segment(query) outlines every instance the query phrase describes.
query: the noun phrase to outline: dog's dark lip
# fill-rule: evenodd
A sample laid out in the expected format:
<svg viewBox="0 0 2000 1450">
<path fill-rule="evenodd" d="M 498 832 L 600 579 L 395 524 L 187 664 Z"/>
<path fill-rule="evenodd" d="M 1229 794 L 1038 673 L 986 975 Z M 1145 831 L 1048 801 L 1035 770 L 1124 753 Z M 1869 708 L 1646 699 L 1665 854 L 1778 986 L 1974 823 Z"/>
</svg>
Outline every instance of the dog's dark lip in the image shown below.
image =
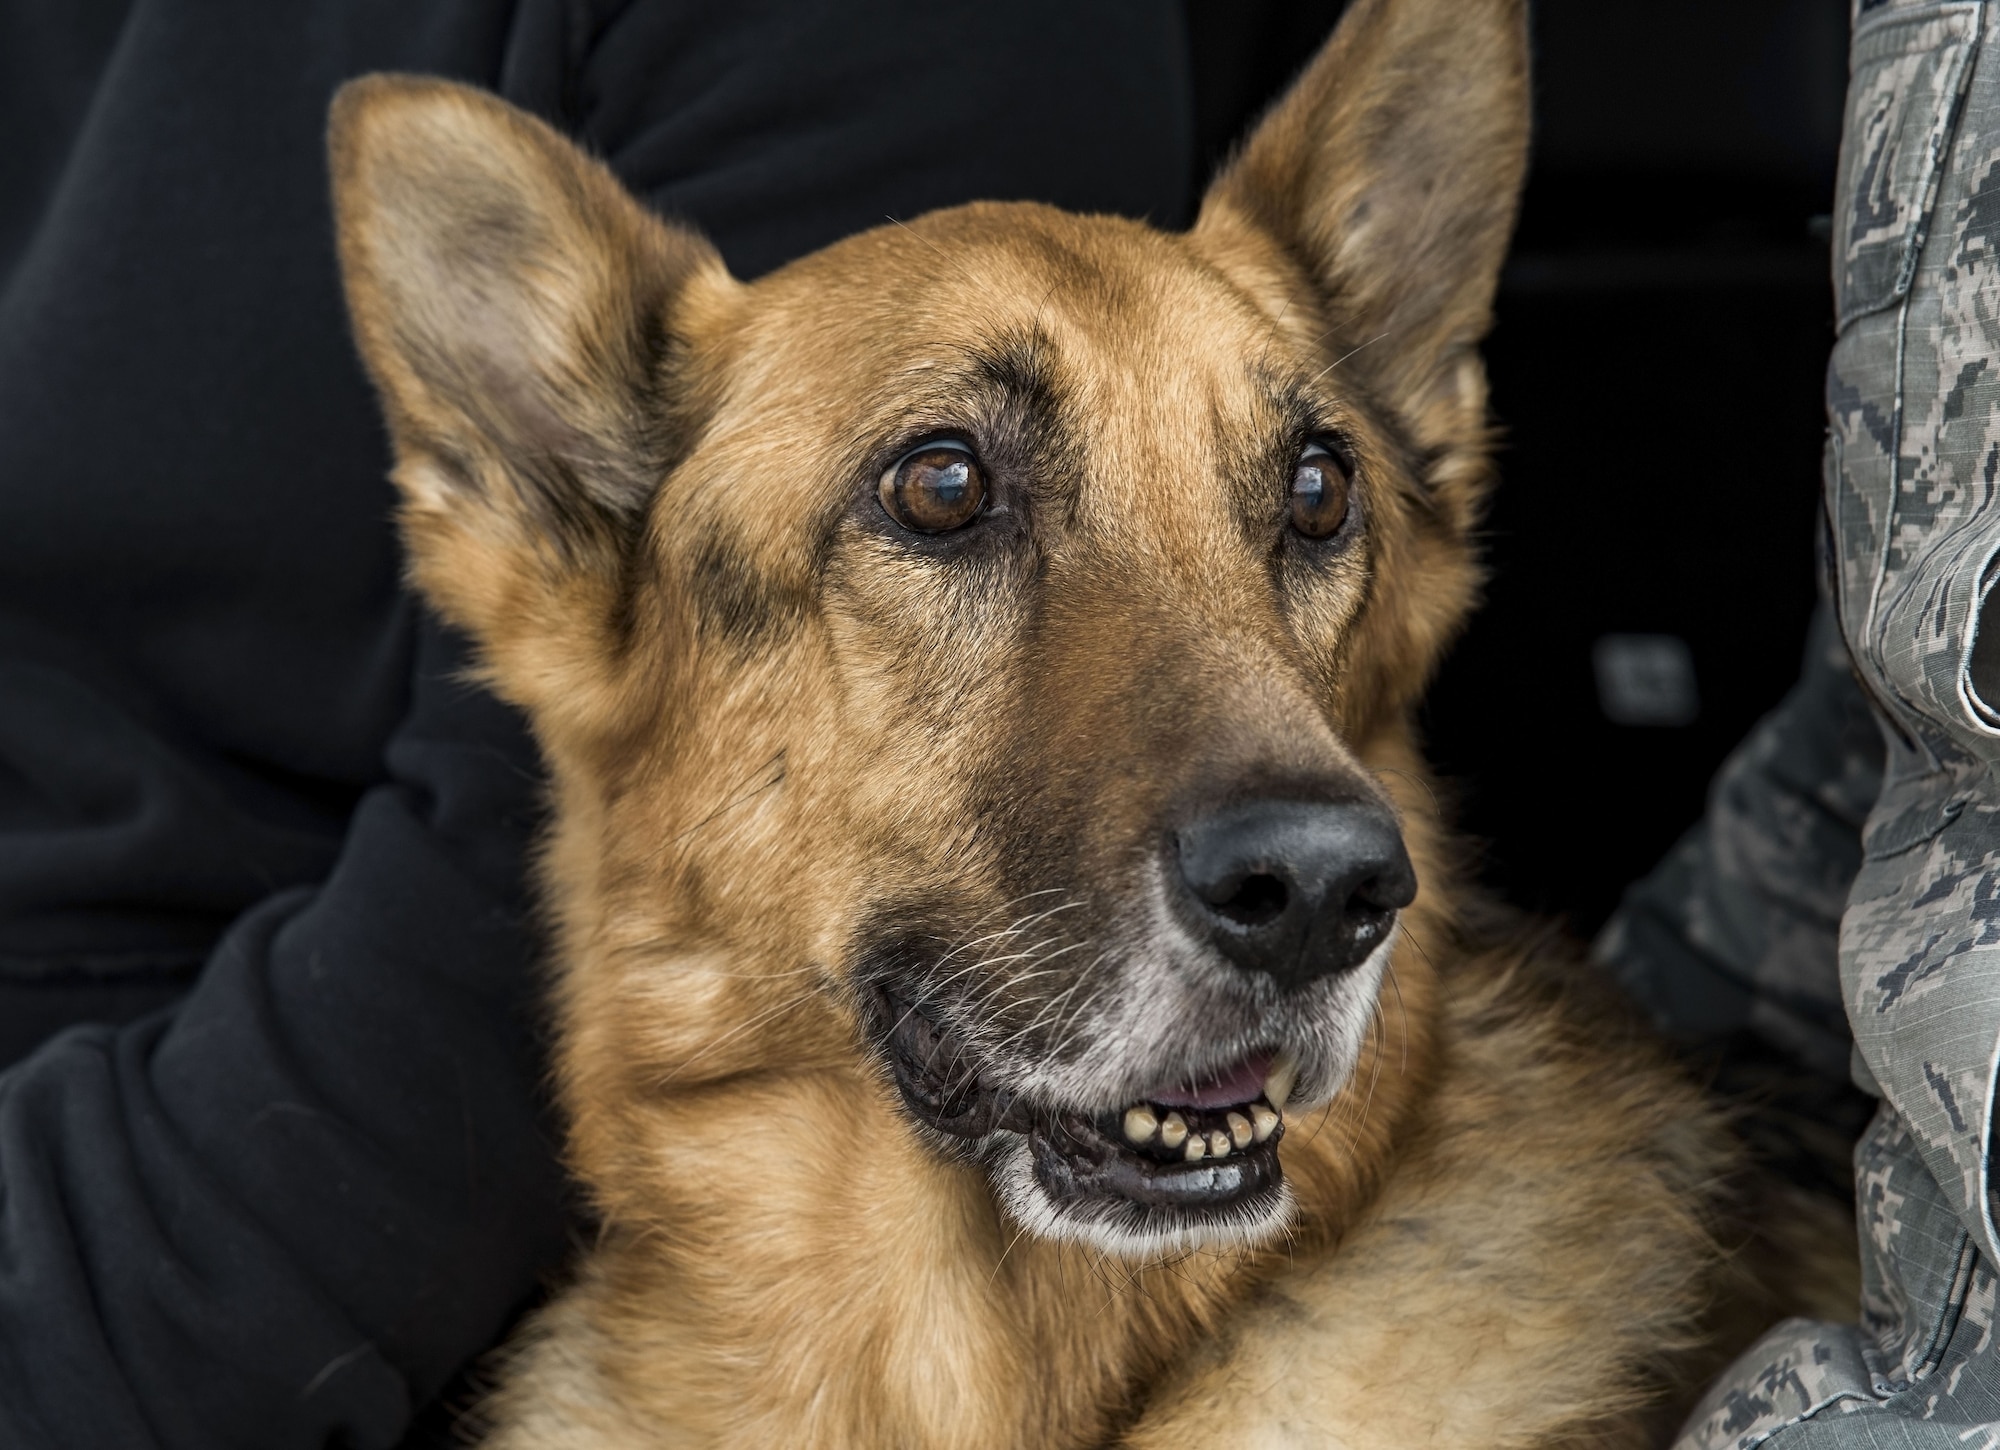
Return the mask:
<svg viewBox="0 0 2000 1450">
<path fill-rule="evenodd" d="M 1192 1161 L 1159 1158 L 1133 1148 L 1091 1120 L 1065 1115 L 1050 1132 L 1038 1128 L 1028 1135 L 1037 1179 L 1058 1205 L 1078 1205 L 1092 1200 L 1117 1199 L 1146 1208 L 1192 1210 L 1203 1214 L 1236 1209 L 1255 1199 L 1275 1196 L 1283 1181 L 1277 1150 L 1282 1126 L 1264 1143 L 1253 1144 L 1220 1159 Z"/>
<path fill-rule="evenodd" d="M 998 1130 L 1031 1132 L 1036 1124 L 1027 1104 L 1004 1087 L 986 1080 L 956 1037 L 934 1021 L 921 1007 L 878 987 L 876 1008 L 883 1021 L 886 1055 L 908 1108 L 926 1125 L 955 1137 L 978 1139 Z"/>
<path fill-rule="evenodd" d="M 1281 1121 L 1264 1141 L 1232 1144 L 1228 1155 L 1189 1160 L 1178 1146 L 1169 1150 L 1156 1135 L 1141 1145 L 1128 1140 L 1120 1110 L 1095 1114 L 1036 1106 L 985 1075 L 958 1038 L 923 1009 L 885 988 L 875 989 L 883 1048 L 909 1111 L 926 1126 L 953 1137 L 978 1140 L 1001 1130 L 1026 1135 L 1037 1180 L 1059 1207 L 1111 1200 L 1149 1209 L 1180 1210 L 1204 1215 L 1241 1208 L 1255 1200 L 1275 1197 L 1283 1182 L 1277 1148 L 1284 1132 Z M 1229 1134 L 1229 1120 L 1247 1103 L 1177 1110 L 1195 1139 Z"/>
</svg>

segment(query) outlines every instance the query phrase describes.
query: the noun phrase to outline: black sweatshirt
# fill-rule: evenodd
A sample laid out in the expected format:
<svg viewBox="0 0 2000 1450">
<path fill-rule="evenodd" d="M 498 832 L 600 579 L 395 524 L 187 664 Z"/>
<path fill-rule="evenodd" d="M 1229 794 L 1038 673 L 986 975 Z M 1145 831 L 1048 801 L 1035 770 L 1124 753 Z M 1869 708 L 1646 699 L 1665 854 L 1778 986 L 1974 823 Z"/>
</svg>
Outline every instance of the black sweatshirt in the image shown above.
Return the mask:
<svg viewBox="0 0 2000 1450">
<path fill-rule="evenodd" d="M 582 138 L 647 202 L 702 226 L 745 277 L 886 218 L 985 195 L 1184 220 L 1189 146 L 1184 44 L 1177 9 L 1148 0 L 768 3 L 644 0 L 0 0 L 0 1065 L 0 1279 L 0 1447 L 384 1447 L 561 1263 L 568 1241 L 534 1028 L 535 941 L 522 873 L 540 802 L 535 754 L 513 714 L 457 680 L 462 648 L 401 590 L 383 431 L 347 334 L 332 249 L 322 137 L 328 97 L 344 77 L 390 68 L 484 83 Z"/>
</svg>

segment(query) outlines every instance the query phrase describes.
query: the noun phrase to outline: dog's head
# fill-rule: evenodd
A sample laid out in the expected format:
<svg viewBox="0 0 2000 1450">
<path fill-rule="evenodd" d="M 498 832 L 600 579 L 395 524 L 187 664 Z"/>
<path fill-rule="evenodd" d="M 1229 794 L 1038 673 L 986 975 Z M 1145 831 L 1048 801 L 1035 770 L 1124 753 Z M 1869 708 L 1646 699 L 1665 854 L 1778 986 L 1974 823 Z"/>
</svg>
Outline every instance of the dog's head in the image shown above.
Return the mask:
<svg viewBox="0 0 2000 1450">
<path fill-rule="evenodd" d="M 1369 752 L 1393 737 L 1476 586 L 1469 537 L 1485 475 L 1484 385 L 1477 358 L 1524 162 L 1525 52 L 1519 0 L 1359 0 L 1333 42 L 1217 183 L 1188 234 L 1028 205 L 978 204 L 879 227 L 744 286 L 697 235 L 656 221 L 561 137 L 489 97 L 439 82 L 375 77 L 343 91 L 332 124 L 342 255 L 358 336 L 390 417 L 415 578 L 480 644 L 491 680 L 534 719 L 558 782 L 553 903 L 564 924 L 571 1080 L 623 1072 L 631 1093 L 690 1091 L 716 1077 L 852 1068 L 858 1048 L 901 1099 L 903 1131 L 980 1162 L 1028 1228 L 1128 1251 L 1257 1234 L 1283 1219 L 1282 1109 L 1331 1100 L 1352 1075 L 1417 873 Z"/>
</svg>

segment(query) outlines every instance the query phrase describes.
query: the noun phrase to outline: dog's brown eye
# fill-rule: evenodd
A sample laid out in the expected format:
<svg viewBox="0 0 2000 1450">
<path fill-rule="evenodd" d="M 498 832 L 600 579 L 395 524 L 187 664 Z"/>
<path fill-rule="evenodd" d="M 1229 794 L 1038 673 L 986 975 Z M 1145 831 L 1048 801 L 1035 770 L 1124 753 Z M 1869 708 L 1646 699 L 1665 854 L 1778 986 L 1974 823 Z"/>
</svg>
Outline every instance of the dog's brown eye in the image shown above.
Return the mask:
<svg viewBox="0 0 2000 1450">
<path fill-rule="evenodd" d="M 986 480 L 977 459 L 961 445 L 941 443 L 917 448 L 889 468 L 880 479 L 878 495 L 883 508 L 896 523 L 917 533 L 942 533 L 965 526 L 978 516 L 986 501 Z"/>
<path fill-rule="evenodd" d="M 1296 465 L 1290 492 L 1291 519 L 1294 527 L 1300 534 L 1313 538 L 1327 538 L 1339 530 L 1348 512 L 1349 480 L 1345 469 L 1329 450 L 1316 444 L 1307 447 Z"/>
</svg>

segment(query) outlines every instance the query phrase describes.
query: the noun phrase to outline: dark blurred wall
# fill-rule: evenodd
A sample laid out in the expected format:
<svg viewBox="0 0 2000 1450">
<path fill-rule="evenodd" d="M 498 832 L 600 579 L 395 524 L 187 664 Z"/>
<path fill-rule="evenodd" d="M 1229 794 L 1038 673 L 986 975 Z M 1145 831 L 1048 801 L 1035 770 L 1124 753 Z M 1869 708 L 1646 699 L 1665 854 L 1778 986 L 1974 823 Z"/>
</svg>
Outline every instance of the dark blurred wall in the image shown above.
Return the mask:
<svg viewBox="0 0 2000 1450">
<path fill-rule="evenodd" d="M 1504 445 L 1486 549 L 1494 573 L 1486 604 L 1436 682 L 1426 716 L 1431 756 L 1455 789 L 1461 823 L 1486 843 L 1485 877 L 1520 905 L 1561 912 L 1589 932 L 1700 812 L 1707 781 L 1730 747 L 1791 683 L 1812 601 L 1824 362 L 1832 334 L 1825 237 L 1845 87 L 1845 0 L 1539 0 L 1534 9 L 1537 126 L 1533 171 L 1487 354 Z M 1188 0 L 1199 138 L 1216 159 L 1309 56 L 1342 5 L 1253 0 Z"/>
</svg>

